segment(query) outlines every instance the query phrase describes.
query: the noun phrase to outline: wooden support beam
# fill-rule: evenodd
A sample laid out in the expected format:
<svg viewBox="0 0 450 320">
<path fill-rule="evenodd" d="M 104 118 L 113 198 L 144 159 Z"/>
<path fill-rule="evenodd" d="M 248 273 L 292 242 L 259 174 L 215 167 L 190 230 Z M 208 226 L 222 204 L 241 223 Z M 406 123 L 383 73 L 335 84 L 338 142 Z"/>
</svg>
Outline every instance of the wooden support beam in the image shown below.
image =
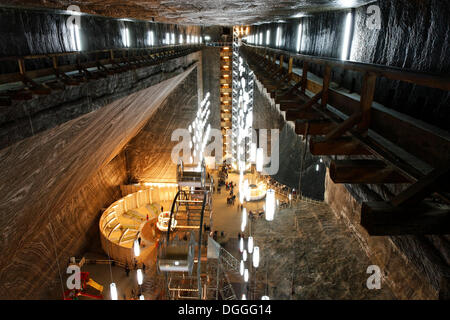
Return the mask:
<svg viewBox="0 0 450 320">
<path fill-rule="evenodd" d="M 282 76 L 282 77 L 279 81 L 278 85 L 276 85 L 269 91 L 271 92 L 275 92 L 279 90 L 282 86 L 286 85 L 286 80 L 290 81 L 291 74 L 289 73 L 286 74 Z"/>
<path fill-rule="evenodd" d="M 391 204 L 394 206 L 412 206 L 417 204 L 434 191 L 440 192 L 441 191 L 448 192 L 450 188 L 449 180 L 450 178 L 450 167 L 440 169 L 436 169 L 415 183 L 410 186 L 391 200 Z"/>
<path fill-rule="evenodd" d="M 317 138 L 311 138 L 310 143 L 310 151 L 312 155 L 371 155 L 370 151 L 368 150 L 362 145 L 352 137 L 341 137 L 337 139 L 327 141 L 323 138 L 315 137 Z"/>
<path fill-rule="evenodd" d="M 289 58 L 288 67 L 288 73 L 290 74 L 292 73 L 293 65 L 293 57 L 291 57 Z"/>
<path fill-rule="evenodd" d="M 286 97 L 292 94 L 299 88 L 300 88 L 302 84 L 302 80 L 300 80 L 293 86 L 285 92 L 280 94 L 279 96 L 282 100 L 283 97 Z"/>
<path fill-rule="evenodd" d="M 306 126 L 308 125 L 308 134 L 311 135 L 323 135 L 331 130 L 336 126 L 332 121 L 328 120 L 297 120 L 295 123 L 295 132 L 302 135 L 304 134 L 306 130 Z"/>
<path fill-rule="evenodd" d="M 279 59 L 279 68 L 282 69 L 283 69 L 284 59 L 284 55 L 281 55 Z"/>
<path fill-rule="evenodd" d="M 302 91 L 304 94 L 308 83 L 307 77 L 308 69 L 308 63 L 307 61 L 303 61 L 302 76 Z"/>
<path fill-rule="evenodd" d="M 346 131 L 351 129 L 356 124 L 360 121 L 361 117 L 361 113 L 357 112 L 349 117 L 345 120 L 336 126 L 333 130 L 328 133 L 327 134 L 325 138 L 326 140 L 330 140 L 335 139 L 343 135 Z"/>
<path fill-rule="evenodd" d="M 333 160 L 330 164 L 330 177 L 334 183 L 366 184 L 402 183 L 409 183 L 411 181 L 400 174 L 394 168 L 390 167 L 384 162 L 380 160 L 365 160 Z"/>
<path fill-rule="evenodd" d="M 362 133 L 367 133 L 370 125 L 371 113 L 371 108 L 375 91 L 376 79 L 377 78 L 376 74 L 367 71 L 364 75 L 363 80 L 361 92 L 360 105 L 362 116 L 361 121 L 357 127 L 358 131 Z"/>
<path fill-rule="evenodd" d="M 280 110 L 282 111 L 295 110 L 299 110 L 300 103 L 296 101 L 285 101 L 280 103 Z"/>
<path fill-rule="evenodd" d="M 323 91 L 321 99 L 321 106 L 325 109 L 328 102 L 328 96 L 329 86 L 331 79 L 331 66 L 328 64 L 325 65 L 325 70 L 323 80 L 322 92 Z"/>
<path fill-rule="evenodd" d="M 317 112 L 312 110 L 303 110 L 291 109 L 286 111 L 286 120 L 289 121 L 294 121 L 298 119 L 312 120 L 316 120 L 324 118 Z"/>
<path fill-rule="evenodd" d="M 323 93 L 323 91 L 320 91 L 315 95 L 308 101 L 302 105 L 301 105 L 299 109 L 304 110 L 310 109 L 313 105 L 317 103 L 320 98 L 322 97 Z"/>
<path fill-rule="evenodd" d="M 411 207 L 396 207 L 387 202 L 363 202 L 361 209 L 361 224 L 371 236 L 405 235 L 422 234 L 450 234 L 450 210 L 439 209 L 428 203 L 423 203 L 419 205 Z"/>
</svg>

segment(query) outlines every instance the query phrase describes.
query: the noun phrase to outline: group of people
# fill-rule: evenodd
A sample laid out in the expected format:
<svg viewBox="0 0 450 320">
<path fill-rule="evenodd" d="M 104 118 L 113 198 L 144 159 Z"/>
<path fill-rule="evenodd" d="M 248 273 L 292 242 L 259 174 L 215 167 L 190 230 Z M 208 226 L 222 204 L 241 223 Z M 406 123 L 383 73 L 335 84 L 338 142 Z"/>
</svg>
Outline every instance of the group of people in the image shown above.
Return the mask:
<svg viewBox="0 0 450 320">
<path fill-rule="evenodd" d="M 229 189 L 229 195 L 227 198 L 227 205 L 234 205 L 235 203 L 236 196 L 234 193 L 234 188 L 236 185 L 235 183 L 231 182 L 226 182 L 225 184 L 227 192 Z"/>
<path fill-rule="evenodd" d="M 129 277 L 130 272 L 131 270 L 128 264 L 128 262 L 126 262 L 125 267 L 125 272 L 127 277 Z M 134 263 L 133 268 L 134 266 L 133 270 L 137 270 L 138 268 L 138 264 L 136 259 L 134 259 Z M 144 263 L 143 262 L 141 268 L 144 274 L 145 274 L 146 267 Z"/>
</svg>

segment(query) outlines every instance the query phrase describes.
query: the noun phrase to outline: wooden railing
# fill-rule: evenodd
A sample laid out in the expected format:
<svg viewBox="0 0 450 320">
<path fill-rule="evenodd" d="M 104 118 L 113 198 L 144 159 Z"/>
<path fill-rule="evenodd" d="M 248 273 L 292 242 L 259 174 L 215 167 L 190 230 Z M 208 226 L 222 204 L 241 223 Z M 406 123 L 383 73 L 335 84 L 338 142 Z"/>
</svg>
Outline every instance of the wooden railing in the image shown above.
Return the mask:
<svg viewBox="0 0 450 320">
<path fill-rule="evenodd" d="M 41 83 L 36 78 L 53 76 L 65 85 L 77 85 L 82 82 L 103 77 L 109 74 L 120 73 L 128 70 L 159 63 L 166 60 L 199 50 L 204 46 L 198 45 L 173 45 L 160 47 L 108 49 L 91 51 L 81 51 L 19 56 L 0 57 L 0 64 L 9 64 L 16 65 L 17 72 L 7 73 L 0 74 L 0 85 L 10 83 L 20 82 L 25 86 L 14 91 L 9 90 L 1 93 L 0 96 L 4 98 L 23 100 L 31 99 L 31 94 L 37 94 L 41 95 L 50 94 L 52 88 L 51 84 Z M 38 66 L 31 68 L 27 67 L 29 64 Z"/>
<path fill-rule="evenodd" d="M 361 217 L 362 224 L 372 235 L 415 234 L 435 234 L 450 233 L 450 209 L 430 209 L 425 198 L 432 194 L 445 204 L 450 204 L 448 189 L 445 185 L 450 173 L 450 137 L 439 130 L 426 128 L 411 121 L 407 121 L 386 109 L 372 106 L 377 77 L 382 77 L 443 90 L 450 91 L 450 78 L 446 76 L 417 72 L 384 66 L 345 61 L 335 59 L 307 56 L 270 48 L 243 45 L 241 51 L 258 79 L 258 83 L 263 86 L 288 121 L 294 121 L 296 133 L 305 137 L 312 136 L 309 142 L 309 148 L 312 155 L 323 156 L 367 156 L 364 160 L 330 160 L 330 177 L 335 183 L 364 184 L 411 183 L 410 187 L 387 202 L 363 203 Z M 360 99 L 358 100 L 330 88 L 331 76 L 333 67 L 362 73 L 362 82 Z M 308 69 L 311 64 L 318 64 L 324 67 L 323 83 L 308 79 Z M 302 75 L 293 72 L 294 60 L 302 64 Z M 428 165 L 428 172 L 417 168 L 417 158 Z M 287 57 L 287 68 L 283 65 Z"/>
</svg>

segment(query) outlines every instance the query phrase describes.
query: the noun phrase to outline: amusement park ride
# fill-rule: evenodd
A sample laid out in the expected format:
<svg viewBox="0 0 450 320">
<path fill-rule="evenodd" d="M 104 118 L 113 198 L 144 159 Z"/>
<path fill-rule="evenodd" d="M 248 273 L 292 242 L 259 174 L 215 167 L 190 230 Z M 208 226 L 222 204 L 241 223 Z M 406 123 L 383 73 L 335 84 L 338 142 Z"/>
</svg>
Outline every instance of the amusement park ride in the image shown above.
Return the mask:
<svg viewBox="0 0 450 320">
<path fill-rule="evenodd" d="M 80 289 L 69 289 L 64 292 L 64 300 L 78 300 L 78 298 L 82 296 L 97 299 L 103 299 L 103 286 L 94 281 L 92 278 L 90 278 L 89 272 L 80 272 L 80 280 L 81 284 Z M 96 295 L 87 292 L 90 287 L 94 289 L 100 293 Z"/>
</svg>

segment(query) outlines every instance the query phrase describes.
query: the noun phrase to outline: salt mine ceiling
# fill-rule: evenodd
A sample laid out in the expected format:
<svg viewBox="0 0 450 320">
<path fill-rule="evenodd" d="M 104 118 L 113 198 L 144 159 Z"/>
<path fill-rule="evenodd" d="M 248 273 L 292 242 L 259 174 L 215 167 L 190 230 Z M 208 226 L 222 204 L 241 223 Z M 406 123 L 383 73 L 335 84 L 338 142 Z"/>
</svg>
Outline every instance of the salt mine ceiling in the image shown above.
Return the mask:
<svg viewBox="0 0 450 320">
<path fill-rule="evenodd" d="M 223 25 L 250 24 L 274 21 L 290 18 L 316 11 L 355 7 L 372 2 L 374 0 L 292 0 L 288 1 L 272 0 L 260 0 L 246 1 L 238 0 L 158 0 L 140 1 L 96 0 L 75 1 L 59 0 L 3 0 L 2 4 L 18 6 L 55 8 L 64 10 L 71 5 L 78 5 L 82 12 L 118 18 L 128 18 L 157 21 L 184 24 L 209 25 Z"/>
</svg>

